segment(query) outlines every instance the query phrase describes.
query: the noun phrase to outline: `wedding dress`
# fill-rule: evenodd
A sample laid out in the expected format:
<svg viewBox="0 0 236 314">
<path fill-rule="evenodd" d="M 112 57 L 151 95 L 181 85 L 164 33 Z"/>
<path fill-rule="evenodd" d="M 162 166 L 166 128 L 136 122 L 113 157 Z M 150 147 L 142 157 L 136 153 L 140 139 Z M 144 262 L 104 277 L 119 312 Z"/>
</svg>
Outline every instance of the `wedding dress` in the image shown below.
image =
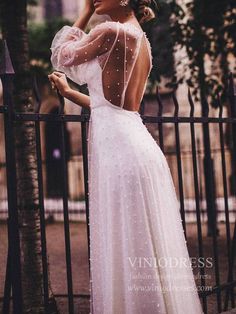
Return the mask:
<svg viewBox="0 0 236 314">
<path fill-rule="evenodd" d="M 65 73 L 70 79 L 79 84 L 87 83 L 91 100 L 91 113 L 89 125 L 88 147 L 89 157 L 90 244 L 91 264 L 91 290 L 90 311 L 94 314 L 152 314 L 156 313 L 167 314 L 196 314 L 203 313 L 198 295 L 190 262 L 184 235 L 176 192 L 165 156 L 143 123 L 138 111 L 130 111 L 124 108 L 126 92 L 141 46 L 146 44 L 150 57 L 150 71 L 152 66 L 151 48 L 145 33 L 132 24 L 108 21 L 98 25 L 87 34 L 77 27 L 64 26 L 54 37 L 51 48 L 52 54 L 51 60 L 54 68 Z M 146 85 L 140 93 L 140 100 L 144 93 Z"/>
</svg>

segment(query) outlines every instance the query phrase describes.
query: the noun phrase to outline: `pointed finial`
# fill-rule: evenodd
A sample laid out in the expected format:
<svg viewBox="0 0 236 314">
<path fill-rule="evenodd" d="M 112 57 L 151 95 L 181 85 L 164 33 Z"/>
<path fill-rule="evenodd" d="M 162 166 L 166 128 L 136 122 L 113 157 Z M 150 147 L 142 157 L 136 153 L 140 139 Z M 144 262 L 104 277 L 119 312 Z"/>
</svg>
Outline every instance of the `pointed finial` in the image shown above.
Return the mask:
<svg viewBox="0 0 236 314">
<path fill-rule="evenodd" d="M 179 104 L 177 99 L 175 90 L 173 91 L 172 91 L 171 95 L 174 105 L 175 110 L 174 111 L 174 116 L 177 117 L 178 117 L 179 109 Z"/>
<path fill-rule="evenodd" d="M 219 110 L 219 118 L 223 117 L 222 116 L 223 110 L 223 108 L 220 96 L 218 91 L 216 92 L 217 98 L 217 103 Z"/>
<path fill-rule="evenodd" d="M 188 100 L 190 107 L 190 117 L 193 117 L 194 113 L 194 108 L 195 110 L 194 105 L 193 99 L 192 97 L 190 88 L 188 85 Z"/>
<path fill-rule="evenodd" d="M 9 74 L 13 74 L 15 73 L 13 67 L 10 56 L 6 40 L 3 40 L 2 59 L 1 57 L 0 64 L 0 75 Z"/>
<path fill-rule="evenodd" d="M 158 112 L 158 116 L 162 116 L 163 106 L 160 96 L 159 88 L 157 84 L 156 90 L 156 94 L 157 102 L 159 107 Z"/>
<path fill-rule="evenodd" d="M 33 90 L 35 97 L 35 101 L 36 99 L 34 107 L 35 113 L 39 113 L 42 101 L 41 98 L 38 86 L 38 84 L 37 80 L 36 75 L 34 75 L 33 80 Z"/>
</svg>

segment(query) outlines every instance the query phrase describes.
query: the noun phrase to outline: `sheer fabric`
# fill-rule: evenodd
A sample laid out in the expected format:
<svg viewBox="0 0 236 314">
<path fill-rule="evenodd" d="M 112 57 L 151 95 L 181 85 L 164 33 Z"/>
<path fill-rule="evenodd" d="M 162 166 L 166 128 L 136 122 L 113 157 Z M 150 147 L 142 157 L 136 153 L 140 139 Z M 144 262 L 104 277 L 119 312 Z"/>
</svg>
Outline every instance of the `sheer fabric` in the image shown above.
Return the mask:
<svg viewBox="0 0 236 314">
<path fill-rule="evenodd" d="M 52 54 L 51 61 L 55 69 L 63 71 L 69 78 L 79 84 L 87 83 L 85 73 L 90 61 L 97 58 L 101 68 L 102 74 L 103 92 L 106 99 L 113 104 L 122 107 L 124 104 L 125 94 L 140 48 L 143 39 L 146 42 L 150 57 L 150 71 L 152 66 L 150 46 L 144 33 L 131 24 L 124 24 L 112 22 L 106 22 L 98 25 L 87 34 L 77 27 L 64 26 L 56 35 L 52 43 Z"/>
<path fill-rule="evenodd" d="M 88 139 L 90 225 L 91 305 L 90 309 L 92 314 L 196 314 L 203 313 L 196 289 L 182 226 L 177 197 L 168 164 L 163 153 L 148 131 L 137 111 L 130 111 L 123 108 L 125 96 L 133 69 L 141 46 L 144 40 L 150 53 L 150 47 L 143 32 L 129 24 L 123 24 L 116 22 L 107 22 L 95 27 L 88 35 L 79 29 L 66 26 L 56 34 L 52 44 L 52 63 L 55 69 L 62 71 L 75 82 L 88 84 L 91 108 Z"/>
</svg>

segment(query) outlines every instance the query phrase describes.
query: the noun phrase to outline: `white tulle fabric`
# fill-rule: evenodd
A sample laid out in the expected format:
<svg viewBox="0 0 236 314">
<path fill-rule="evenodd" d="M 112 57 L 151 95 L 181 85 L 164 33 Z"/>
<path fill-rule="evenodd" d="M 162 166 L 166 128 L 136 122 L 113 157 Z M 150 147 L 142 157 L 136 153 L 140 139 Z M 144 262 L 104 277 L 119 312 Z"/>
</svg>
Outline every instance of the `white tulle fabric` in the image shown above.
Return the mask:
<svg viewBox="0 0 236 314">
<path fill-rule="evenodd" d="M 88 142 L 89 148 L 90 251 L 91 257 L 91 314 L 152 314 L 156 313 L 167 314 L 196 314 L 203 313 L 197 292 L 182 226 L 178 200 L 168 164 L 161 150 L 143 123 L 139 113 L 135 111 L 131 112 L 123 108 L 125 93 L 141 44 L 146 43 L 151 56 L 150 46 L 143 32 L 130 24 L 115 22 L 105 22 L 94 28 L 88 35 L 78 28 L 66 26 L 56 34 L 52 44 L 52 63 L 55 69 L 65 72 L 68 77 L 80 84 L 87 83 L 91 99 L 91 111 Z"/>
</svg>

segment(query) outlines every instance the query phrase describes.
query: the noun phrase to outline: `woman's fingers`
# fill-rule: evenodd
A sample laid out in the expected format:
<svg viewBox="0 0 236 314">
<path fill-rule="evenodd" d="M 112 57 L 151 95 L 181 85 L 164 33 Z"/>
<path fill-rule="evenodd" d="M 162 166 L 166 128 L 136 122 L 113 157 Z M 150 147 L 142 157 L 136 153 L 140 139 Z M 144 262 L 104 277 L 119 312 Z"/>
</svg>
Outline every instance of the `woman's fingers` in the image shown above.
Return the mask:
<svg viewBox="0 0 236 314">
<path fill-rule="evenodd" d="M 60 72 L 54 71 L 53 74 L 58 77 L 65 77 L 65 74 Z"/>
<path fill-rule="evenodd" d="M 58 80 L 62 80 L 67 81 L 66 79 L 66 75 L 63 73 L 57 72 L 53 72 L 52 75 L 52 80 L 53 78 L 54 82 L 58 82 Z"/>
<path fill-rule="evenodd" d="M 51 78 L 54 79 L 58 79 L 59 75 L 54 72 L 51 74 Z"/>
<path fill-rule="evenodd" d="M 55 81 L 58 79 L 58 76 L 53 73 L 51 74 L 51 78 L 54 82 Z"/>
<path fill-rule="evenodd" d="M 48 74 L 48 78 L 50 82 L 53 82 L 53 74 L 50 74 L 49 76 Z"/>
<path fill-rule="evenodd" d="M 64 93 L 69 87 L 66 76 L 64 73 L 55 71 L 49 75 L 48 76 L 50 82 L 52 87 L 52 89 L 58 89 L 61 94 L 63 95 Z"/>
<path fill-rule="evenodd" d="M 54 72 L 48 75 L 48 77 L 52 87 L 52 89 L 55 89 L 56 87 L 58 88 L 62 88 L 60 87 L 68 84 L 67 81 L 66 76 L 65 74 L 60 72 L 54 71 Z"/>
<path fill-rule="evenodd" d="M 49 80 L 51 84 L 52 89 L 55 89 L 56 84 L 55 86 L 55 84 L 58 77 L 56 75 L 55 76 L 53 72 L 52 74 L 48 75 Z"/>
<path fill-rule="evenodd" d="M 60 72 L 54 71 L 54 72 L 48 75 L 49 80 L 52 79 L 54 79 L 58 77 L 60 78 L 61 77 L 65 77 L 65 74 Z"/>
<path fill-rule="evenodd" d="M 55 83 L 59 78 L 59 76 L 54 73 L 53 73 L 49 75 L 48 76 L 51 83 Z"/>
</svg>

